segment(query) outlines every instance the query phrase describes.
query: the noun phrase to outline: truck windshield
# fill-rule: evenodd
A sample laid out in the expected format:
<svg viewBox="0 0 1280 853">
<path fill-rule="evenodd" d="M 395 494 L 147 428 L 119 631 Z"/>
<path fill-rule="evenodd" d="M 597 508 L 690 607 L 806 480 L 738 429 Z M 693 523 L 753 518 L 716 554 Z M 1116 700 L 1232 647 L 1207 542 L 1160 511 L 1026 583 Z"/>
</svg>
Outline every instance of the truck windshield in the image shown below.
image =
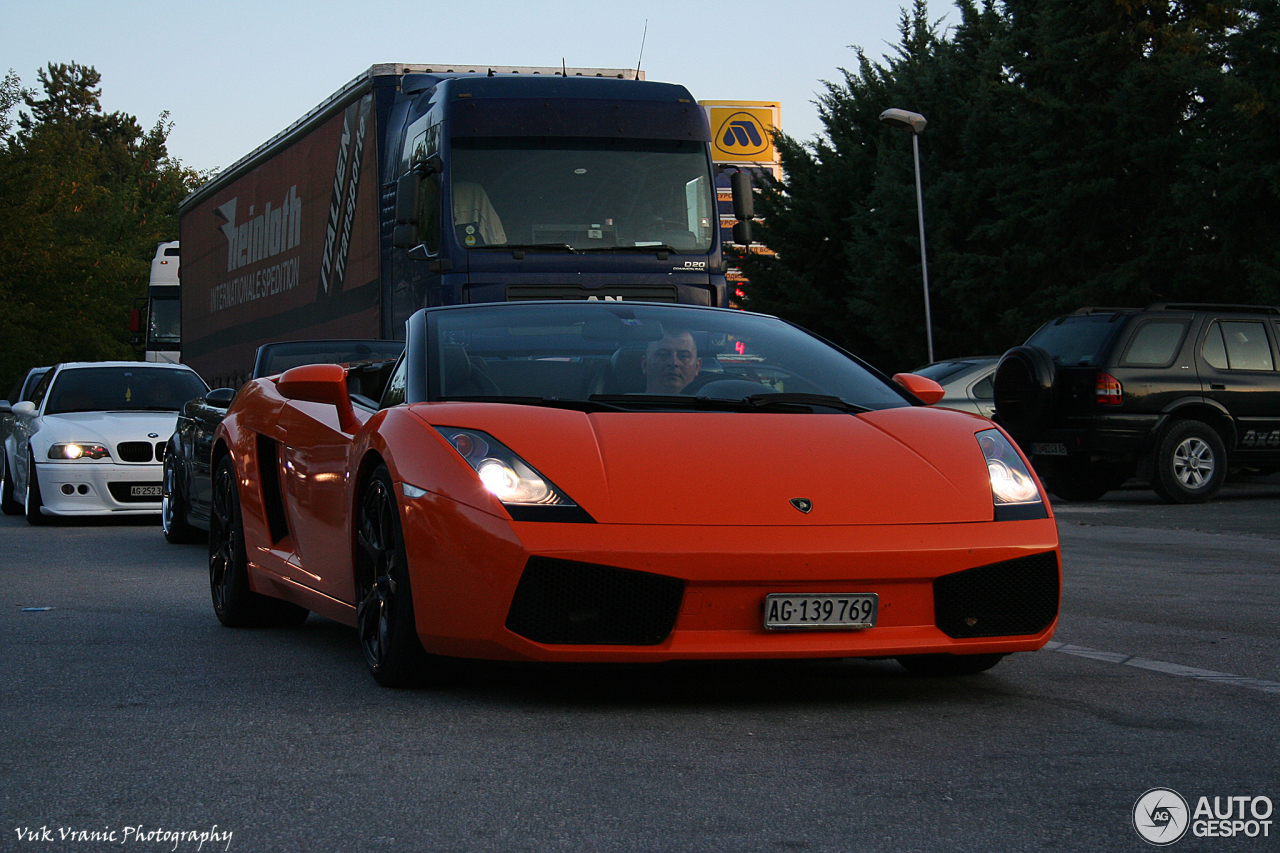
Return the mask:
<svg viewBox="0 0 1280 853">
<path fill-rule="evenodd" d="M 451 185 L 454 226 L 459 243 L 468 249 L 489 246 L 535 247 L 544 246 L 575 250 L 618 250 L 630 247 L 665 246 L 678 252 L 705 253 L 711 249 L 714 231 L 719 225 L 709 165 L 701 143 L 651 140 L 511 137 L 487 138 L 456 138 L 452 139 Z"/>
</svg>

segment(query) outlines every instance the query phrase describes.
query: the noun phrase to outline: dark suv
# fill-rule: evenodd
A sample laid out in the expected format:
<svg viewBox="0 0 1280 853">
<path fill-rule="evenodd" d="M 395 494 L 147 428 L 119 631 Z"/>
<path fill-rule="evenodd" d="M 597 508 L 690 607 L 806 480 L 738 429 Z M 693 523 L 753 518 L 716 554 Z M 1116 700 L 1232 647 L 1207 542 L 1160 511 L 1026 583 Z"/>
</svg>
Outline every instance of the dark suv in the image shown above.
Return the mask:
<svg viewBox="0 0 1280 853">
<path fill-rule="evenodd" d="M 1229 466 L 1276 470 L 1280 465 L 1280 308 L 1197 304 L 1155 304 L 1142 309 L 1085 308 L 1045 323 L 1025 344 L 1004 354 L 994 377 L 996 420 L 1017 439 L 1051 492 L 1066 500 L 1094 500 L 1134 476 L 1149 481 L 1161 499 L 1175 504 L 1208 500 L 1221 488 Z"/>
</svg>

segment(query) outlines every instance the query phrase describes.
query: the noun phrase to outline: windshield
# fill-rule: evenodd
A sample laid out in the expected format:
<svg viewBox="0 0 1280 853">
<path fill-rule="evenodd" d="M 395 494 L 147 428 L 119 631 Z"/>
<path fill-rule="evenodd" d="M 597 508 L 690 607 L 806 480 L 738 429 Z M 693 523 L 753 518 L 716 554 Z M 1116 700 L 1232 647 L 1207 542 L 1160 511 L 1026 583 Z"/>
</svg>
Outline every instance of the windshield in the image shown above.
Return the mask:
<svg viewBox="0 0 1280 853">
<path fill-rule="evenodd" d="M 148 343 L 180 343 L 180 303 L 176 287 L 171 295 L 160 296 L 152 295 L 150 303 Z"/>
<path fill-rule="evenodd" d="M 49 390 L 45 414 L 96 411 L 178 411 L 185 402 L 203 394 L 208 390 L 204 383 L 193 371 L 184 369 L 114 367 L 95 367 L 91 368 L 67 368 L 58 373 Z"/>
<path fill-rule="evenodd" d="M 451 178 L 455 232 L 460 243 L 468 248 L 566 246 L 574 250 L 617 250 L 621 247 L 667 246 L 679 252 L 709 252 L 714 231 L 719 225 L 708 161 L 702 143 L 676 141 L 502 137 L 452 139 Z"/>
<path fill-rule="evenodd" d="M 494 304 L 428 312 L 428 395 L 431 400 L 477 397 L 535 402 L 593 402 L 621 408 L 698 409 L 700 401 L 749 405 L 758 408 L 792 404 L 796 410 L 869 410 L 911 405 L 887 380 L 833 347 L 776 318 L 735 311 L 634 303 L 569 302 L 553 304 Z"/>
</svg>

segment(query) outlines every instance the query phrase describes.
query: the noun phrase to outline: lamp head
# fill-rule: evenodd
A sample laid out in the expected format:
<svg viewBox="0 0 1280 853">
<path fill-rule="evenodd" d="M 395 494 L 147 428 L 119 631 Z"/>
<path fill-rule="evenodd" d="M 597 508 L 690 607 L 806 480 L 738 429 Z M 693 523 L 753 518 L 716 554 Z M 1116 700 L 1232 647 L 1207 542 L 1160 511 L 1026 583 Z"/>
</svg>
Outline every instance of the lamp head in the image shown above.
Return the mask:
<svg viewBox="0 0 1280 853">
<path fill-rule="evenodd" d="M 879 118 L 881 122 L 891 126 L 908 130 L 914 134 L 919 134 L 926 128 L 927 120 L 923 115 L 905 110 L 894 108 L 886 110 L 880 114 Z"/>
</svg>

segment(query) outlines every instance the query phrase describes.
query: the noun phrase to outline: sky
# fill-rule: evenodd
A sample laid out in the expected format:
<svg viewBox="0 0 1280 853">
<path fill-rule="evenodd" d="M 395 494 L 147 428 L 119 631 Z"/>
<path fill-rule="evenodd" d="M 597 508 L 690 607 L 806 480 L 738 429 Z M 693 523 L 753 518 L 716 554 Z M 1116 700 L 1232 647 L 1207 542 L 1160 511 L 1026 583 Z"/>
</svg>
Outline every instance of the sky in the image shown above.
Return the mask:
<svg viewBox="0 0 1280 853">
<path fill-rule="evenodd" d="M 447 4 L 432 0 L 367 2 L 235 0 L 145 2 L 141 0 L 0 0 L 0 73 L 15 71 L 24 87 L 39 89 L 38 71 L 51 63 L 80 63 L 99 71 L 103 110 L 131 114 L 148 130 L 167 111 L 171 123 L 168 152 L 185 166 L 202 171 L 226 167 L 284 129 L 372 65 L 383 63 L 465 63 L 519 66 L 642 68 L 647 79 L 683 84 L 699 100 L 779 101 L 781 129 L 795 139 L 810 140 L 823 131 L 813 100 L 825 90 L 822 81 L 841 81 L 841 68 L 857 69 L 857 46 L 877 63 L 899 43 L 899 21 L 910 0 L 749 0 L 713 4 L 704 0 L 650 0 L 630 3 L 571 0 L 480 0 Z M 946 25 L 958 17 L 950 0 L 929 0 L 930 19 Z"/>
</svg>

